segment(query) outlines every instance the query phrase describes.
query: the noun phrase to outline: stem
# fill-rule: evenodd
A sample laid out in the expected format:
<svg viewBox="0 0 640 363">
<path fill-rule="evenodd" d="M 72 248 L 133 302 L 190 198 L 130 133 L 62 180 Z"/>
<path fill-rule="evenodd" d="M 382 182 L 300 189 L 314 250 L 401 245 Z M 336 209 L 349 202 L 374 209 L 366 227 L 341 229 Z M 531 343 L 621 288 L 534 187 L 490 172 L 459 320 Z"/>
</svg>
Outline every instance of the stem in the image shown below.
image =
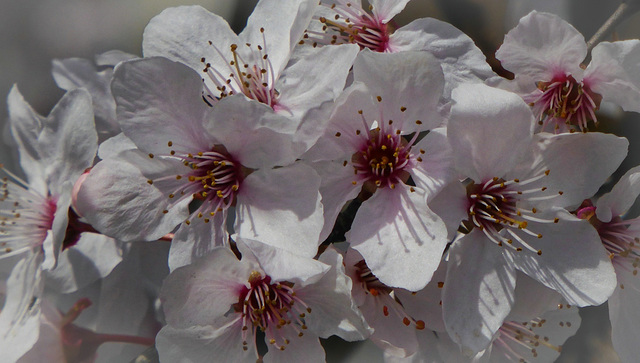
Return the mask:
<svg viewBox="0 0 640 363">
<path fill-rule="evenodd" d="M 591 38 L 587 43 L 587 47 L 588 51 L 587 60 L 590 58 L 590 54 L 592 49 L 612 33 L 615 29 L 618 26 L 629 17 L 640 10 L 640 0 L 623 0 L 621 4 Z"/>
</svg>

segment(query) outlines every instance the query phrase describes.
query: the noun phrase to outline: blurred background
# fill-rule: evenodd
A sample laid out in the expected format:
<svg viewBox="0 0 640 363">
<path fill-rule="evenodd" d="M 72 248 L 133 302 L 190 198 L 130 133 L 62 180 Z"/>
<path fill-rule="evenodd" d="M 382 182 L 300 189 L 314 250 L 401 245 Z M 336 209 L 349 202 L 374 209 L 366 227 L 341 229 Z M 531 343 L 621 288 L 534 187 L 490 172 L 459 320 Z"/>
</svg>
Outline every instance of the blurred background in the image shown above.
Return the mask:
<svg viewBox="0 0 640 363">
<path fill-rule="evenodd" d="M 0 0 L 0 95 L 5 98 L 13 84 L 17 84 L 25 98 L 37 112 L 46 115 L 64 92 L 55 86 L 51 73 L 51 59 L 75 57 L 93 59 L 94 55 L 113 49 L 117 49 L 140 56 L 142 33 L 147 22 L 166 7 L 190 4 L 198 4 L 226 18 L 237 32 L 241 31 L 256 2 L 255 0 L 60 0 Z M 597 0 L 413 0 L 395 20 L 399 27 L 417 18 L 432 17 L 449 22 L 469 35 L 490 59 L 503 40 L 504 34 L 516 24 L 518 19 L 534 9 L 555 13 L 571 23 L 589 39 L 620 3 L 616 0 L 607 1 Z M 584 308 L 581 312 L 583 320 L 577 335 L 566 342 L 558 362 L 566 363 L 573 362 L 618 362 L 617 357 L 610 347 L 608 314 L 606 306 Z M 603 103 L 599 119 L 608 121 L 601 131 L 612 132 L 630 139 L 629 156 L 616 175 L 619 176 L 631 167 L 640 164 L 639 118 L 637 114 L 625 113 L 613 105 Z M 325 342 L 328 362 L 383 362 L 380 350 L 371 343 L 347 343 L 332 338 Z M 611 39 L 627 39 L 640 37 L 640 16 L 635 15 L 619 27 Z M 0 151 L 0 160 L 9 170 L 18 171 L 10 134 L 4 131 Z M 0 130 L 6 129 L 7 106 L 4 100 L 0 105 Z M 615 180 L 615 175 L 603 191 L 610 187 Z"/>
</svg>

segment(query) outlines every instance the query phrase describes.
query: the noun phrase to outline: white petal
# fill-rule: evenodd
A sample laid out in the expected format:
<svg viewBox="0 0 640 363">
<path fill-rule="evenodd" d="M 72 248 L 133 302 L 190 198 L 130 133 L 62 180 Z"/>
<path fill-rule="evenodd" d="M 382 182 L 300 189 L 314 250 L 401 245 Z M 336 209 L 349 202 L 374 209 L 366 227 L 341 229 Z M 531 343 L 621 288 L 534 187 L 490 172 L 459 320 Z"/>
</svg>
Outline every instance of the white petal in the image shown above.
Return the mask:
<svg viewBox="0 0 640 363">
<path fill-rule="evenodd" d="M 44 286 L 41 277 L 41 271 L 42 253 L 29 253 L 26 257 L 16 264 L 7 281 L 6 299 L 0 315 L 0 349 L 3 353 L 3 360 L 14 362 L 31 348 L 38 340 L 40 321 L 40 300 Z"/>
<path fill-rule="evenodd" d="M 312 285 L 308 285 L 299 290 L 296 290 L 296 294 L 311 307 L 312 311 L 304 319 L 311 332 L 323 338 L 327 338 L 332 335 L 336 335 L 348 341 L 364 340 L 372 332 L 351 297 L 352 281 L 345 273 L 342 256 L 333 249 L 329 247 L 319 258 L 320 262 L 326 263 L 331 267 L 321 279 Z"/>
<path fill-rule="evenodd" d="M 431 209 L 435 213 L 445 222 L 448 232 L 448 240 L 452 241 L 455 237 L 459 226 L 462 220 L 466 219 L 468 216 L 469 201 L 465 187 L 458 181 L 454 181 L 442 189 L 437 195 L 430 200 L 428 200 L 428 204 Z"/>
<path fill-rule="evenodd" d="M 380 97 L 378 107 L 380 111 L 377 120 L 385 123 L 392 120 L 403 133 L 410 133 L 419 130 L 431 129 L 439 126 L 443 121 L 437 111 L 437 105 L 442 93 L 444 85 L 444 77 L 438 61 L 427 52 L 409 51 L 398 53 L 380 53 L 367 50 L 359 53 L 354 64 L 354 81 L 365 83 L 373 97 Z"/>
<path fill-rule="evenodd" d="M 103 159 L 114 156 L 120 152 L 126 150 L 136 149 L 137 148 L 134 142 L 123 134 L 121 131 L 120 133 L 112 137 L 107 139 L 99 145 L 98 152 L 98 158 Z"/>
<path fill-rule="evenodd" d="M 210 221 L 206 224 L 202 219 L 196 218 L 192 219 L 190 224 L 183 223 L 176 232 L 171 242 L 168 264 L 171 271 L 179 267 L 190 264 L 196 259 L 207 254 L 216 247 L 227 245 L 229 234 L 227 230 L 227 211 L 217 212 L 213 217 L 209 217 Z"/>
<path fill-rule="evenodd" d="M 41 306 L 40 325 L 38 339 L 34 346 L 23 356 L 16 363 L 41 363 L 44 357 L 51 362 L 66 362 L 63 346 L 63 334 L 61 330 L 62 324 L 62 317 L 59 311 L 50 303 L 46 300 L 43 300 Z"/>
<path fill-rule="evenodd" d="M 23 169 L 32 183 L 37 183 L 41 180 L 45 181 L 47 186 L 45 190 L 37 189 L 44 195 L 50 193 L 54 195 L 61 193 L 60 187 L 64 181 L 77 179 L 87 167 L 91 166 L 97 150 L 97 134 L 95 128 L 91 98 L 87 91 L 83 89 L 78 89 L 67 92 L 53 109 L 47 118 L 42 118 L 33 111 L 14 87 L 9 96 L 9 102 L 10 120 L 14 136 L 18 141 Z M 43 187 L 36 184 L 36 188 Z"/>
<path fill-rule="evenodd" d="M 558 304 L 563 301 L 561 295 L 557 292 L 543 285 L 520 271 L 517 271 L 517 276 L 515 292 L 515 303 L 509 315 L 506 320 L 521 322 L 527 321 L 539 317 L 546 312 L 557 308 Z"/>
<path fill-rule="evenodd" d="M 496 53 L 496 57 L 501 61 L 503 66 L 517 75 L 525 75 L 541 81 L 550 81 L 554 75 L 575 74 L 580 72 L 579 66 L 586 56 L 587 52 L 586 44 L 583 36 L 571 25 L 554 14 L 533 12 L 521 19 L 518 25 L 507 34 L 503 44 Z"/>
<path fill-rule="evenodd" d="M 394 294 L 401 302 L 406 312 L 413 318 L 417 320 L 422 320 L 426 325 L 426 330 L 431 330 L 444 332 L 446 328 L 444 323 L 442 309 L 442 285 L 446 279 L 447 263 L 443 260 L 430 281 L 425 288 L 417 292 L 411 292 L 401 289 L 395 289 Z"/>
<path fill-rule="evenodd" d="M 483 182 L 494 177 L 501 178 L 521 160 L 529 154 L 534 124 L 533 116 L 529 108 L 520 97 L 513 93 L 493 88 L 480 84 L 466 84 L 460 86 L 453 91 L 453 99 L 455 103 L 452 109 L 447 131 L 457 168 L 462 174 L 471 178 L 476 182 Z"/>
<path fill-rule="evenodd" d="M 214 108 L 209 110 L 204 128 L 225 146 L 230 155 L 247 168 L 258 168 L 287 165 L 295 161 L 298 155 L 294 154 L 293 135 L 297 125 L 287 118 L 274 112 L 271 107 L 253 100 L 249 100 L 242 95 L 228 96 L 217 104 Z"/>
<path fill-rule="evenodd" d="M 344 88 L 346 79 L 352 64 L 359 50 L 358 46 L 351 44 L 327 47 L 311 48 L 307 54 L 285 69 L 275 87 L 280 93 L 277 106 L 283 108 L 280 113 L 291 116 L 298 120 L 302 119 L 310 109 L 320 106 L 323 102 L 332 101 L 341 93 Z"/>
<path fill-rule="evenodd" d="M 314 169 L 319 173 L 322 179 L 320 190 L 322 197 L 324 224 L 319 240 L 324 241 L 331 233 L 335 225 L 337 217 L 344 206 L 347 202 L 357 197 L 362 188 L 362 183 L 353 184 L 354 179 L 354 175 L 352 167 L 343 163 L 326 161 L 328 162 L 319 162 L 313 164 Z"/>
<path fill-rule="evenodd" d="M 215 249 L 208 255 L 197 260 L 192 264 L 178 268 L 165 279 L 161 293 L 161 298 L 163 302 L 163 310 L 170 325 L 185 328 L 196 325 L 215 325 L 220 319 L 224 319 L 226 314 L 234 303 L 238 303 L 240 296 L 240 289 L 246 286 L 250 274 L 255 267 L 253 264 L 238 260 L 228 248 L 220 247 Z"/>
<path fill-rule="evenodd" d="M 315 9 L 318 5 L 315 0 L 281 0 L 277 1 L 259 1 L 248 20 L 245 28 L 239 36 L 243 44 L 247 42 L 253 45 L 262 45 L 269 59 L 277 77 L 288 62 L 292 50 L 301 38 L 310 21 Z M 264 32 L 259 31 L 264 28 Z"/>
<path fill-rule="evenodd" d="M 601 94 L 606 101 L 610 101 L 621 106 L 626 111 L 640 112 L 640 75 L 637 71 L 640 66 L 640 40 L 633 39 L 623 41 L 599 43 L 592 51 L 592 59 L 585 73 L 585 83 L 589 84 L 595 92 Z"/>
<path fill-rule="evenodd" d="M 442 128 L 438 128 L 430 131 L 422 140 L 412 147 L 412 156 L 419 157 L 422 161 L 417 161 L 416 166 L 411 170 L 411 174 L 416 186 L 426 191 L 428 200 L 438 194 L 453 178 L 454 171 L 452 150 L 446 135 L 446 129 Z"/>
<path fill-rule="evenodd" d="M 209 362 L 214 363 L 243 362 L 256 361 L 257 353 L 250 337 L 247 351 L 243 350 L 241 326 L 241 319 L 235 319 L 220 327 L 204 326 L 195 326 L 182 329 L 176 328 L 169 325 L 162 328 L 156 339 L 156 345 L 161 362 L 192 363 Z"/>
<path fill-rule="evenodd" d="M 514 294 L 516 275 L 512 262 L 508 255 L 504 255 L 502 248 L 489 241 L 480 230 L 475 230 L 452 244 L 449 254 L 448 270 L 443 292 L 443 311 L 446 327 L 452 339 L 462 346 L 463 352 L 478 352 L 486 348 L 491 341 L 494 334 L 500 327 L 511 309 L 514 302 Z"/>
<path fill-rule="evenodd" d="M 287 167 L 268 170 L 262 170 L 252 173 L 244 180 L 237 197 L 237 210 L 235 230 L 240 237 L 258 240 L 264 243 L 291 251 L 307 257 L 315 256 L 319 243 L 319 235 L 322 229 L 324 220 L 319 190 L 320 179 L 316 172 L 308 166 L 298 163 Z"/>
<path fill-rule="evenodd" d="M 615 350 L 623 362 L 634 362 L 640 354 L 640 346 L 637 342 L 638 332 L 638 327 L 640 323 L 639 317 L 637 313 L 638 305 L 640 301 L 640 286 L 637 275 L 634 275 L 630 266 L 624 266 L 615 270 L 618 275 L 618 286 L 609 300 L 609 313 L 612 331 L 611 334 L 612 342 Z"/>
<path fill-rule="evenodd" d="M 267 245 L 258 241 L 239 238 L 234 238 L 238 243 L 238 247 L 244 258 L 257 262 L 265 273 L 275 282 L 282 281 L 288 281 L 297 284 L 296 286 L 304 286 L 317 283 L 327 272 L 331 268 L 327 264 L 320 262 L 309 257 L 304 257 L 283 249 Z"/>
<path fill-rule="evenodd" d="M 20 164 L 26 176 L 31 188 L 33 188 L 43 195 L 47 195 L 48 189 L 45 183 L 44 169 L 40 163 L 40 156 L 36 147 L 38 137 L 42 128 L 44 122 L 44 118 L 36 113 L 24 99 L 16 85 L 14 85 L 11 90 L 7 98 L 7 102 L 12 135 L 18 146 L 20 160 Z"/>
<path fill-rule="evenodd" d="M 407 185 L 401 184 L 392 190 L 388 188 L 378 189 L 373 196 L 362 204 L 356 215 L 351 229 L 347 235 L 347 241 L 352 242 L 352 247 L 362 254 L 369 268 L 380 281 L 389 286 L 404 288 L 413 291 L 421 289 L 429 282 L 433 273 L 437 268 L 447 241 L 447 233 L 444 222 L 427 207 L 424 192 L 418 189 L 412 192 Z"/>
<path fill-rule="evenodd" d="M 60 293 L 68 293 L 73 292 L 109 275 L 115 266 L 122 261 L 122 250 L 118 243 L 113 239 L 106 236 L 93 233 L 83 233 L 75 245 L 67 249 L 60 254 L 58 264 L 56 268 L 45 273 L 47 286 Z"/>
<path fill-rule="evenodd" d="M 558 206 L 565 207 L 578 205 L 585 199 L 593 196 L 618 167 L 627 154 L 628 140 L 611 134 L 595 133 L 575 133 L 558 135 L 542 134 L 537 134 L 535 138 L 537 148 L 541 150 L 542 158 L 537 159 L 541 165 L 534 165 L 532 169 L 545 170 L 550 170 L 549 175 L 534 183 L 528 184 L 528 188 L 542 187 L 546 186 L 554 193 L 563 192 L 554 198 L 535 202 L 537 207 L 545 207 Z"/>
<path fill-rule="evenodd" d="M 362 83 L 355 83 L 345 90 L 335 103 L 335 108 L 332 114 L 324 134 L 312 148 L 305 155 L 305 159 L 311 161 L 334 160 L 347 156 L 350 158 L 360 147 L 365 142 L 372 124 L 377 118 L 376 111 L 377 109 L 367 87 Z"/>
<path fill-rule="evenodd" d="M 541 255 L 525 250 L 518 252 L 506 249 L 505 252 L 511 255 L 517 268 L 545 285 L 559 292 L 570 304 L 579 306 L 598 305 L 606 301 L 613 291 L 616 284 L 616 277 L 610 260 L 595 229 L 586 220 L 579 220 L 573 217 L 566 212 L 561 211 L 556 215 L 561 218 L 559 223 L 529 223 L 528 229 L 542 234 L 543 238 L 530 237 L 525 239 L 535 248 L 542 251 Z"/>
<path fill-rule="evenodd" d="M 445 78 L 444 96 L 448 98 L 455 87 L 462 83 L 475 82 L 481 82 L 495 75 L 488 64 L 484 55 L 471 38 L 450 24 L 433 18 L 415 19 L 409 24 L 398 29 L 390 36 L 389 47 L 394 51 L 405 51 L 409 50 L 429 52 L 440 62 Z"/>
<path fill-rule="evenodd" d="M 58 102 L 49 115 L 44 121 L 42 130 L 38 138 L 37 148 L 45 170 L 45 176 L 52 194 L 61 193 L 60 188 L 63 182 L 68 181 L 74 182 L 92 163 L 97 151 L 97 135 L 95 127 L 91 97 L 85 89 L 76 89 L 66 93 L 64 97 Z"/>
<path fill-rule="evenodd" d="M 393 17 L 402 11 L 405 7 L 409 0 L 372 0 L 368 2 L 373 6 L 372 11 L 376 16 L 382 23 L 386 23 L 390 21 Z"/>
<path fill-rule="evenodd" d="M 321 363 L 326 362 L 325 357 L 325 351 L 316 335 L 308 332 L 301 337 L 296 336 L 292 337 L 291 342 L 283 351 L 272 347 L 264 357 L 264 363 L 297 362 Z"/>
<path fill-rule="evenodd" d="M 143 176 L 139 168 L 139 161 L 150 159 L 133 150 L 122 153 L 117 157 L 104 160 L 97 164 L 91 171 L 78 192 L 75 208 L 96 229 L 110 236 L 125 241 L 148 240 L 154 240 L 163 236 L 188 217 L 187 206 L 190 200 L 186 199 L 176 205 L 171 205 L 169 197 L 153 186 L 147 183 L 148 177 Z M 175 171 L 175 164 L 163 162 L 156 157 L 152 166 L 162 169 L 172 167 Z M 168 214 L 162 211 L 168 209 Z"/>
<path fill-rule="evenodd" d="M 90 60 L 78 58 L 68 58 L 66 59 L 54 59 L 52 62 L 52 75 L 57 85 L 61 88 L 68 91 L 82 87 L 86 88 L 89 92 L 92 98 L 96 121 L 96 126 L 100 139 L 103 140 L 120 132 L 120 129 L 116 119 L 116 104 L 111 94 L 110 83 L 113 69 L 109 68 L 98 72 L 97 67 Z"/>
<path fill-rule="evenodd" d="M 238 43 L 239 39 L 223 18 L 206 10 L 200 6 L 182 6 L 166 9 L 151 20 L 144 30 L 142 48 L 145 57 L 160 56 L 186 64 L 196 71 L 201 71 L 204 67 L 201 61 L 203 57 L 215 67 L 221 70 L 228 69 L 228 61 L 232 59 L 230 49 L 231 43 Z M 221 58 L 216 48 L 224 55 L 225 59 Z M 214 46 L 209 45 L 207 41 L 215 41 Z"/>
<path fill-rule="evenodd" d="M 619 180 L 610 192 L 600 197 L 596 203 L 596 214 L 598 219 L 603 222 L 608 223 L 615 216 L 621 216 L 625 214 L 634 203 L 640 194 L 640 166 L 637 166 L 627 171 Z"/>
<path fill-rule="evenodd" d="M 134 142 L 141 150 L 156 154 L 169 154 L 168 142 L 171 141 L 175 149 L 190 152 L 208 150 L 211 146 L 211 137 L 203 128 L 204 114 L 208 108 L 202 99 L 202 81 L 196 72 L 181 64 L 162 58 L 146 58 L 122 63 L 115 69 L 112 86 L 113 94 L 117 104 L 118 120 L 124 134 Z"/>
</svg>

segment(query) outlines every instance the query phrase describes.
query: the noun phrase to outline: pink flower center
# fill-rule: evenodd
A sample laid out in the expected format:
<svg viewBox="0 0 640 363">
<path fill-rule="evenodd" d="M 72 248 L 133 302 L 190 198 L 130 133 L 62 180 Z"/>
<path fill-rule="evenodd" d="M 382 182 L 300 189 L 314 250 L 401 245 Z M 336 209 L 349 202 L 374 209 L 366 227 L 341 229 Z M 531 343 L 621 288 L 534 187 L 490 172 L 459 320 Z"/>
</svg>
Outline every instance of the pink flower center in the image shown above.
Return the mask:
<svg viewBox="0 0 640 363">
<path fill-rule="evenodd" d="M 235 161 L 223 145 L 215 145 L 210 150 L 193 153 L 179 153 L 174 150 L 170 150 L 170 155 L 181 158 L 185 166 L 189 167 L 189 171 L 184 174 L 164 177 L 153 180 L 148 180 L 149 184 L 168 182 L 174 185 L 173 191 L 167 196 L 171 199 L 181 200 L 192 196 L 200 204 L 193 214 L 199 218 L 204 218 L 205 223 L 209 223 L 209 218 L 233 205 L 243 180 L 251 171 Z M 172 147 L 173 143 L 169 141 L 167 146 Z M 148 156 L 154 158 L 153 153 Z"/>
<path fill-rule="evenodd" d="M 57 207 L 57 201 L 51 196 L 43 196 L 34 190 L 29 188 L 28 184 L 13 174 L 9 174 L 15 182 L 6 177 L 2 181 L 0 188 L 0 254 L 9 253 L 25 248 L 41 246 L 47 236 L 47 232 L 51 230 Z"/>
<path fill-rule="evenodd" d="M 315 47 L 319 44 L 325 45 L 350 43 L 359 45 L 361 49 L 367 48 L 379 52 L 385 52 L 389 50 L 389 42 L 390 28 L 387 24 L 383 23 L 374 15 L 364 10 L 359 4 L 347 2 L 343 3 L 320 4 L 332 9 L 335 14 L 333 17 L 319 17 L 318 19 L 322 24 L 322 32 L 308 30 L 305 34 L 301 43 L 302 44 L 309 42 Z"/>
<path fill-rule="evenodd" d="M 255 338 L 257 329 L 265 333 L 267 342 L 283 351 L 291 341 L 286 335 L 295 331 L 300 338 L 304 335 L 303 331 L 307 329 L 304 320 L 306 314 L 311 313 L 311 309 L 296 295 L 292 283 L 284 282 L 272 283 L 270 276 L 263 276 L 259 271 L 253 271 L 249 277 L 250 288 L 243 288 L 240 294 L 239 301 L 235 306 L 235 311 L 242 314 L 242 326 L 243 349 L 248 351 L 247 342 L 249 330 Z M 283 329 L 286 327 L 291 329 Z"/>
<path fill-rule="evenodd" d="M 577 217 L 588 221 L 595 227 L 598 232 L 603 244 L 616 268 L 620 268 L 630 271 L 632 275 L 637 276 L 640 263 L 640 222 L 640 218 L 624 220 L 619 216 L 613 217 L 611 221 L 607 223 L 598 220 L 595 213 L 596 209 L 590 200 L 585 200 L 581 206 L 576 212 Z"/>
<path fill-rule="evenodd" d="M 548 170 L 540 175 L 524 181 L 517 179 L 506 181 L 500 178 L 493 178 L 482 184 L 476 184 L 472 182 L 467 186 L 467 194 L 469 205 L 468 213 L 469 217 L 465 226 L 469 230 L 475 227 L 480 229 L 493 242 L 500 246 L 507 246 L 519 252 L 524 248 L 541 255 L 543 251 L 534 249 L 518 234 L 522 232 L 540 239 L 543 235 L 532 231 L 527 227 L 530 221 L 545 223 L 552 222 L 557 224 L 560 219 L 546 220 L 534 215 L 539 212 L 536 208 L 524 209 L 518 207 L 518 201 L 528 195 L 534 195 L 546 191 L 547 187 L 526 189 L 526 185 L 535 181 L 549 174 Z M 544 198 L 555 197 L 555 194 L 550 196 L 528 197 L 529 201 Z M 504 229 L 506 233 L 499 233 Z"/>
<path fill-rule="evenodd" d="M 415 141 L 415 136 L 411 141 L 407 142 L 400 134 L 399 130 L 394 131 L 390 126 L 387 131 L 377 128 L 369 132 L 368 136 L 361 145 L 359 150 L 353 155 L 351 160 L 354 172 L 359 179 L 378 188 L 388 187 L 394 189 L 396 184 L 407 181 L 410 175 L 408 171 L 414 164 L 410 151 L 412 145 Z"/>
<path fill-rule="evenodd" d="M 560 75 L 555 77 L 549 82 L 537 82 L 538 91 L 533 95 L 524 98 L 528 102 L 534 107 L 534 111 L 538 116 L 540 125 L 545 129 L 553 128 L 554 132 L 561 132 L 568 130 L 572 132 L 577 129 L 586 133 L 589 120 L 598 123 L 594 112 L 598 110 L 602 97 L 598 94 L 592 91 L 588 85 L 584 81 L 578 82 L 570 75 Z"/>
<path fill-rule="evenodd" d="M 277 104 L 279 94 L 275 88 L 276 76 L 266 50 L 266 41 L 264 37 L 264 28 L 259 29 L 263 35 L 263 45 L 258 45 L 254 47 L 249 43 L 245 44 L 251 59 L 256 63 L 246 62 L 239 52 L 237 44 L 232 44 L 230 48 L 233 59 L 228 60 L 218 48 L 209 40 L 209 44 L 215 49 L 218 54 L 229 66 L 225 69 L 216 69 L 204 57 L 200 60 L 204 65 L 203 71 L 217 88 L 212 89 L 205 84 L 205 91 L 202 98 L 210 107 L 221 99 L 230 95 L 241 93 L 250 98 L 274 108 Z"/>
</svg>

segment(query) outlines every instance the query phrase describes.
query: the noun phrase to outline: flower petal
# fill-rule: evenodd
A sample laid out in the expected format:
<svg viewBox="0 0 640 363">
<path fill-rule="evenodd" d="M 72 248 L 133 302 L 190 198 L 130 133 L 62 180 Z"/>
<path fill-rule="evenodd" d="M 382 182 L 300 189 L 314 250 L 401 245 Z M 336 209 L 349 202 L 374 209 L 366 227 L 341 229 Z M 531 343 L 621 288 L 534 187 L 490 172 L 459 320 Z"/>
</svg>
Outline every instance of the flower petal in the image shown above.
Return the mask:
<svg viewBox="0 0 640 363">
<path fill-rule="evenodd" d="M 357 213 L 352 226 L 346 237 L 354 249 L 361 253 L 370 269 L 379 280 L 388 286 L 404 288 L 413 291 L 421 290 L 430 280 L 433 273 L 437 268 L 447 241 L 446 225 L 427 207 L 424 191 L 417 189 L 411 192 L 410 187 L 403 184 L 393 189 L 386 188 L 378 189 L 371 198 L 363 203 Z"/>
<path fill-rule="evenodd" d="M 622 216 L 631 208 L 640 194 L 640 166 L 637 166 L 627 171 L 619 180 L 610 192 L 600 197 L 596 203 L 596 214 L 598 219 L 603 222 L 608 223 L 615 216 Z"/>
<path fill-rule="evenodd" d="M 297 295 L 310 306 L 312 310 L 305 318 L 305 322 L 310 331 L 323 338 L 327 338 L 332 335 L 336 335 L 348 341 L 362 340 L 371 334 L 371 330 L 365 321 L 360 310 L 356 307 L 351 295 L 352 281 L 345 273 L 342 256 L 330 247 L 319 257 L 319 261 L 329 265 L 330 269 L 313 285 L 308 285 L 296 291 Z"/>
<path fill-rule="evenodd" d="M 232 59 L 230 49 L 231 43 L 239 43 L 238 37 L 231 29 L 226 21 L 221 17 L 208 11 L 199 5 L 174 7 L 166 9 L 150 20 L 144 31 L 142 45 L 144 57 L 162 56 L 175 61 L 182 62 L 197 71 L 202 70 L 204 66 L 201 61 L 203 57 L 217 69 L 228 69 L 228 60 Z M 215 48 L 206 42 L 215 40 Z M 217 50 L 225 54 L 225 59 L 221 58 Z"/>
<path fill-rule="evenodd" d="M 598 305 L 606 301 L 613 291 L 616 285 L 616 277 L 610 260 L 595 229 L 586 220 L 579 220 L 563 210 L 559 210 L 556 215 L 561 219 L 558 223 L 541 223 L 531 222 L 527 228 L 542 234 L 543 238 L 525 238 L 533 247 L 542 251 L 541 255 L 525 250 L 517 252 L 505 248 L 505 253 L 511 255 L 517 268 L 543 284 L 559 292 L 570 304 L 579 306 Z"/>
<path fill-rule="evenodd" d="M 587 54 L 587 47 L 583 36 L 571 25 L 556 15 L 533 11 L 520 20 L 519 24 L 513 29 L 507 33 L 503 44 L 496 53 L 496 57 L 501 61 L 503 66 L 517 75 L 522 75 L 530 77 L 537 81 L 549 81 L 557 74 L 563 75 L 567 73 L 575 75 L 581 73 L 579 66 Z"/>
<path fill-rule="evenodd" d="M 157 57 L 129 61 L 120 64 L 114 72 L 112 89 L 117 105 L 118 120 L 124 134 L 129 138 L 143 151 L 155 154 L 169 154 L 170 149 L 167 145 L 170 140 L 176 149 L 191 152 L 206 150 L 212 146 L 211 137 L 204 129 L 203 122 L 205 113 L 208 108 L 202 100 L 202 81 L 196 72 L 181 64 Z"/>
<path fill-rule="evenodd" d="M 364 50 L 357 57 L 353 67 L 354 81 L 365 83 L 372 96 L 378 98 L 380 112 L 375 119 L 379 122 L 386 122 L 392 120 L 398 124 L 398 128 L 407 134 L 418 130 L 431 129 L 440 126 L 443 120 L 436 110 L 444 85 L 444 77 L 438 61 L 427 52 L 407 51 L 400 53 L 381 53 Z"/>
<path fill-rule="evenodd" d="M 452 96 L 455 103 L 452 109 L 447 131 L 457 169 L 464 175 L 470 177 L 477 183 L 486 181 L 494 177 L 501 178 L 529 154 L 534 124 L 534 118 L 529 108 L 520 97 L 513 93 L 493 88 L 480 84 L 464 84 L 454 90 Z"/>
<path fill-rule="evenodd" d="M 640 76 L 637 71 L 640 66 L 640 40 L 633 39 L 623 41 L 599 43 L 592 51 L 592 59 L 585 73 L 584 79 L 594 91 L 602 95 L 605 100 L 619 105 L 626 111 L 640 112 Z"/>
<path fill-rule="evenodd" d="M 166 362 L 195 363 L 204 362 L 218 363 L 255 361 L 257 357 L 254 344 L 246 345 L 247 350 L 243 350 L 241 318 L 230 320 L 227 324 L 218 327 L 206 326 L 196 326 L 180 329 L 169 325 L 162 328 L 156 337 L 156 345 L 161 361 Z"/>
<path fill-rule="evenodd" d="M 235 231 L 241 237 L 255 240 L 299 254 L 303 256 L 312 257 L 316 255 L 324 219 L 319 190 L 320 178 L 311 167 L 298 163 L 286 167 L 274 169 L 257 171 L 249 175 L 243 182 L 237 196 Z"/>
<path fill-rule="evenodd" d="M 223 246 L 215 249 L 208 255 L 195 261 L 191 264 L 179 268 L 173 271 L 164 281 L 161 293 L 161 298 L 163 302 L 163 310 L 166 315 L 167 322 L 172 326 L 186 328 L 197 325 L 215 325 L 220 321 L 225 319 L 225 315 L 234 303 L 238 303 L 241 291 L 247 283 L 250 273 L 257 267 L 253 264 L 245 261 L 239 261 L 231 250 Z"/>
<path fill-rule="evenodd" d="M 487 239 L 480 230 L 474 229 L 471 233 L 453 243 L 450 250 L 447 274 L 442 297 L 444 321 L 451 338 L 461 345 L 463 352 L 476 353 L 488 347 L 496 331 L 500 328 L 513 305 L 516 274 L 510 256 L 503 253 L 504 249 L 499 247 Z"/>
<path fill-rule="evenodd" d="M 172 231 L 174 227 L 187 218 L 189 197 L 172 206 L 169 198 L 154 186 L 148 184 L 149 177 L 142 174 L 140 166 L 146 169 L 155 168 L 144 172 L 157 172 L 162 170 L 175 172 L 176 162 L 164 161 L 157 158 L 152 161 L 146 156 L 135 150 L 128 150 L 115 157 L 101 161 L 90 172 L 77 193 L 76 207 L 79 213 L 96 229 L 110 236 L 124 241 L 155 240 Z M 164 209 L 169 212 L 163 214 Z"/>
<path fill-rule="evenodd" d="M 389 46 L 391 50 L 399 52 L 411 50 L 418 51 L 426 51 L 433 55 L 440 63 L 444 74 L 445 83 L 444 90 L 444 95 L 447 99 L 455 87 L 462 83 L 481 82 L 495 75 L 488 64 L 484 55 L 471 38 L 451 24 L 432 18 L 417 19 L 395 31 L 389 38 Z"/>
</svg>

